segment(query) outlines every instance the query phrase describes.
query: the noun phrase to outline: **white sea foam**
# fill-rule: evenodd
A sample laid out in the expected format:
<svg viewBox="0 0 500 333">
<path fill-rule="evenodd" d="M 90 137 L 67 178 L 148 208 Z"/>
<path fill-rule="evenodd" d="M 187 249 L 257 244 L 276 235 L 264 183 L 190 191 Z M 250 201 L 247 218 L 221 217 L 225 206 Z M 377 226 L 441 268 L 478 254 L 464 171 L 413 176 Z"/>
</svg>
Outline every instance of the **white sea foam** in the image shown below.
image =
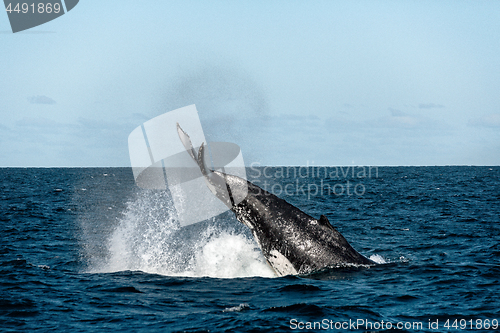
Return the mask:
<svg viewBox="0 0 500 333">
<path fill-rule="evenodd" d="M 249 305 L 246 303 L 241 303 L 243 304 L 239 304 L 238 306 L 226 308 L 222 311 L 224 312 L 240 312 L 244 310 L 249 309 Z"/>
<path fill-rule="evenodd" d="M 378 264 L 383 264 L 387 263 L 386 259 L 381 256 L 377 254 L 373 254 L 375 255 L 372 255 L 368 258 Z"/>
<path fill-rule="evenodd" d="M 115 228 L 109 236 L 106 246 L 108 255 L 105 259 L 98 263 L 94 263 L 89 269 L 93 272 L 112 272 L 130 270 L 137 270 L 145 272 L 173 276 L 180 276 L 228 278 L 256 276 L 269 277 L 275 277 L 273 270 L 269 267 L 254 240 L 244 235 L 217 225 L 207 223 L 181 228 L 176 218 L 171 199 L 163 192 L 142 191 L 134 200 L 130 202 Z"/>
<path fill-rule="evenodd" d="M 191 263 L 191 271 L 194 276 L 205 276 L 226 278 L 256 276 L 269 277 L 275 277 L 274 273 L 265 260 L 255 243 L 242 235 L 232 234 L 223 232 L 207 241 L 200 248 L 196 253 Z"/>
</svg>

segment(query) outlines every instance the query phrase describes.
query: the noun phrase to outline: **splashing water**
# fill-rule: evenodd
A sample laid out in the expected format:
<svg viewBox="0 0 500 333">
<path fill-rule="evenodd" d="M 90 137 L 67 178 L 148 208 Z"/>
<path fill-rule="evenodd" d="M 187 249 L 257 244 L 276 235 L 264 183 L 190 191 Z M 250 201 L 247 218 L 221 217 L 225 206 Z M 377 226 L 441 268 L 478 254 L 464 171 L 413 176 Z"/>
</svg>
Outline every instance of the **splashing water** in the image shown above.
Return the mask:
<svg viewBox="0 0 500 333">
<path fill-rule="evenodd" d="M 82 255 L 87 262 L 87 271 L 94 273 L 104 273 L 130 270 L 172 276 L 230 278 L 255 276 L 268 277 L 276 277 L 275 273 L 267 263 L 249 230 L 237 221 L 232 213 L 228 212 L 206 221 L 184 227 L 180 226 L 170 193 L 166 191 L 139 190 L 129 199 L 120 198 L 114 203 L 107 202 L 99 206 L 93 206 L 88 210 L 80 223 L 83 231 L 82 248 Z M 369 258 L 380 265 L 389 261 L 376 253 Z M 120 206 L 117 202 L 125 203 Z"/>
<path fill-rule="evenodd" d="M 378 264 L 386 264 L 387 262 L 387 260 L 380 255 L 376 254 L 372 255 L 368 258 Z"/>
<path fill-rule="evenodd" d="M 222 221 L 207 221 L 181 228 L 176 218 L 176 213 L 170 195 L 166 192 L 161 192 L 144 190 L 139 192 L 134 200 L 129 201 L 123 214 L 118 220 L 117 226 L 110 234 L 105 246 L 108 254 L 106 258 L 100 262 L 91 265 L 91 272 L 111 272 L 129 270 L 139 270 L 145 272 L 173 276 L 180 276 L 229 278 L 254 276 L 275 277 L 274 271 L 269 267 L 254 240 L 232 226 L 228 218 L 222 217 Z"/>
</svg>

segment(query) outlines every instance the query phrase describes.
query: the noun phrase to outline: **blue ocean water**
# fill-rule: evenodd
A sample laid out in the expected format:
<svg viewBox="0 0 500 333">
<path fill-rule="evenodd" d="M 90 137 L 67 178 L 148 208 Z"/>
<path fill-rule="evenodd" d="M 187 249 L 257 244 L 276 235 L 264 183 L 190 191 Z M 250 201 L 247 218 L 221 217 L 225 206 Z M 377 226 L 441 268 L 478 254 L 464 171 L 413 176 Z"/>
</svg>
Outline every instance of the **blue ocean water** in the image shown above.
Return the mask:
<svg viewBox="0 0 500 333">
<path fill-rule="evenodd" d="M 0 331 L 27 331 L 224 332 L 362 331 L 375 332 L 395 331 L 408 332 L 500 331 L 500 167 L 436 167 L 322 168 L 311 166 L 307 168 L 248 168 L 248 178 L 316 217 L 324 213 L 358 252 L 380 263 L 375 267 L 332 270 L 305 277 L 290 276 L 277 278 L 266 263 L 247 229 L 227 213 L 208 221 L 182 228 L 178 226 L 169 193 L 137 189 L 130 168 L 0 168 Z"/>
</svg>

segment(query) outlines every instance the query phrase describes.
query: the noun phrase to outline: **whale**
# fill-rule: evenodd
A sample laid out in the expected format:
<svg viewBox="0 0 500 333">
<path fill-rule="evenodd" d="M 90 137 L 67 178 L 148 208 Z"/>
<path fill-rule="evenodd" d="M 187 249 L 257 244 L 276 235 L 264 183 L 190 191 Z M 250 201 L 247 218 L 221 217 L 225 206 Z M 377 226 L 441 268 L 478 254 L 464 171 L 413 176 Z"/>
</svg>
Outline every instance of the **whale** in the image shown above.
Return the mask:
<svg viewBox="0 0 500 333">
<path fill-rule="evenodd" d="M 356 267 L 367 267 L 377 264 L 355 250 L 344 237 L 329 221 L 325 215 L 321 215 L 318 220 L 293 205 L 245 179 L 208 167 L 205 158 L 205 143 L 201 144 L 197 152 L 194 148 L 189 135 L 177 124 L 177 132 L 184 147 L 199 168 L 210 191 L 234 213 L 237 220 L 249 228 L 268 263 L 278 276 L 295 275 L 308 275 L 330 269 Z"/>
</svg>

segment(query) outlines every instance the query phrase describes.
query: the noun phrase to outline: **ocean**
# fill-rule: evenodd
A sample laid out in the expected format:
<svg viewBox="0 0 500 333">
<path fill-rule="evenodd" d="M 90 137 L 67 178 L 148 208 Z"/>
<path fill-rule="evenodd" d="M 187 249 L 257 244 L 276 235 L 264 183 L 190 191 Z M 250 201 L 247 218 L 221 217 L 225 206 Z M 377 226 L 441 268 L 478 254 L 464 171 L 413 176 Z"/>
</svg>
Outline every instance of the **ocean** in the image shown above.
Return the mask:
<svg viewBox="0 0 500 333">
<path fill-rule="evenodd" d="M 0 332 L 80 332 L 321 332 L 411 332 L 500 331 L 500 167 L 449 166 L 443 167 L 260 167 L 247 168 L 248 179 L 283 198 L 317 219 L 323 213 L 358 252 L 377 262 L 376 266 L 326 270 L 309 276 L 276 277 L 266 262 L 247 228 L 239 223 L 230 212 L 196 224 L 180 228 L 169 192 L 141 189 L 135 186 L 131 168 L 0 168 Z"/>
</svg>

